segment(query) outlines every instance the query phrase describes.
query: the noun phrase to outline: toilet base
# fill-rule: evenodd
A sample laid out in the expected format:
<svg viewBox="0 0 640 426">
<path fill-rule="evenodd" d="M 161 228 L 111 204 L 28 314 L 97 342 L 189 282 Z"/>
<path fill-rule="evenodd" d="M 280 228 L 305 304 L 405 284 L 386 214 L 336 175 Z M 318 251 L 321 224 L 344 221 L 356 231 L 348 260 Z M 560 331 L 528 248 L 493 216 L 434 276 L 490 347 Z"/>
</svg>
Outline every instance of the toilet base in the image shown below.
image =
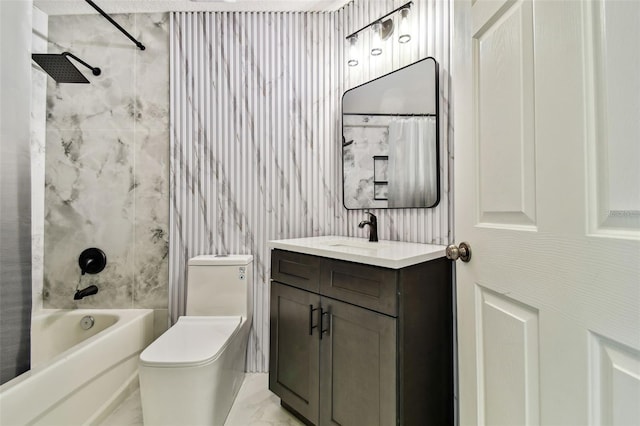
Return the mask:
<svg viewBox="0 0 640 426">
<path fill-rule="evenodd" d="M 226 419 L 245 377 L 246 354 L 250 322 L 244 320 L 238 332 L 234 334 L 221 354 L 212 363 L 193 367 L 169 367 L 140 365 L 139 370 L 143 420 L 145 426 L 170 426 L 182 425 L 223 426 Z"/>
</svg>

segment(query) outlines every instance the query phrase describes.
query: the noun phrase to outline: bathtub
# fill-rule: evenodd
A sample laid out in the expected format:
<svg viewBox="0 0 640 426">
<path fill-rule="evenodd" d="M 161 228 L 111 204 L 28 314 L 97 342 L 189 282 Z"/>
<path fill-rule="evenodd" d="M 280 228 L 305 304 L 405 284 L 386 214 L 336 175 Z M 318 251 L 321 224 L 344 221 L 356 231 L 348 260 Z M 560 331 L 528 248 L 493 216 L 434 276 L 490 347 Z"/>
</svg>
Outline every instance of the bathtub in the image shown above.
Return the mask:
<svg viewBox="0 0 640 426">
<path fill-rule="evenodd" d="M 79 309 L 75 310 L 41 310 L 32 317 L 32 366 L 31 370 L 0 386 L 0 422 L 1 426 L 27 425 L 68 426 L 97 423 L 106 417 L 138 384 L 137 367 L 139 353 L 153 341 L 153 309 L 116 310 L 96 309 Z M 85 331 L 80 325 L 81 319 L 88 315 L 95 319 L 93 327 Z"/>
</svg>

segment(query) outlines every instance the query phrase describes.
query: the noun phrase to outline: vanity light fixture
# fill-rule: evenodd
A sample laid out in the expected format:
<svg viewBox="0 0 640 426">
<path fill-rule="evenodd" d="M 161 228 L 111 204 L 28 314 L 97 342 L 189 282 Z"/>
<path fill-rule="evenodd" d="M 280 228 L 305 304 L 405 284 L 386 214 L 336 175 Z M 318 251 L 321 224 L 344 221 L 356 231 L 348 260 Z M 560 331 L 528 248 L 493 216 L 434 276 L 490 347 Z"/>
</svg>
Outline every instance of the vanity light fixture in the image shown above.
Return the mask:
<svg viewBox="0 0 640 426">
<path fill-rule="evenodd" d="M 409 7 L 401 9 L 400 14 L 401 15 L 399 28 L 399 32 L 398 43 L 406 43 L 410 41 L 411 37 L 409 23 L 409 16 L 410 8 Z"/>
<path fill-rule="evenodd" d="M 357 66 L 359 62 L 358 57 L 359 57 L 358 53 L 357 44 L 358 36 L 359 35 L 355 34 L 348 39 L 350 44 L 349 53 L 348 65 L 351 66 Z"/>
<path fill-rule="evenodd" d="M 372 29 L 373 30 L 371 46 L 372 46 L 371 51 L 371 56 L 379 56 L 382 52 L 382 42 L 381 37 L 382 25 L 379 21 L 373 24 Z"/>
<path fill-rule="evenodd" d="M 386 40 L 393 34 L 394 28 L 394 21 L 392 15 L 399 11 L 401 15 L 399 29 L 399 33 L 398 42 L 403 44 L 408 42 L 411 38 L 409 23 L 409 11 L 414 1 L 410 1 L 372 22 L 355 32 L 346 37 L 350 44 L 349 47 L 348 66 L 355 66 L 359 64 L 356 45 L 359 33 L 370 27 L 372 28 L 371 43 L 371 50 L 370 52 L 372 56 L 378 56 L 382 54 L 382 42 Z"/>
</svg>

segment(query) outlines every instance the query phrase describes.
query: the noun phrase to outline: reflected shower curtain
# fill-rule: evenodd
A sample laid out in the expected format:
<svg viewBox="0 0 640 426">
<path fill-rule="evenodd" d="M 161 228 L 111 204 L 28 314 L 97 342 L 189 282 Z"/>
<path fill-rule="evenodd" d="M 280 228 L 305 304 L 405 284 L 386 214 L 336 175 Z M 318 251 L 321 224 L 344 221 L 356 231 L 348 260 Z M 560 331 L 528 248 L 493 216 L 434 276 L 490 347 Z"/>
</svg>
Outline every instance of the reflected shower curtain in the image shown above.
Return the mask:
<svg viewBox="0 0 640 426">
<path fill-rule="evenodd" d="M 415 117 L 406 119 L 393 119 L 389 125 L 388 195 L 388 207 L 430 207 L 437 201 L 437 176 L 436 127 L 435 117 Z"/>
</svg>

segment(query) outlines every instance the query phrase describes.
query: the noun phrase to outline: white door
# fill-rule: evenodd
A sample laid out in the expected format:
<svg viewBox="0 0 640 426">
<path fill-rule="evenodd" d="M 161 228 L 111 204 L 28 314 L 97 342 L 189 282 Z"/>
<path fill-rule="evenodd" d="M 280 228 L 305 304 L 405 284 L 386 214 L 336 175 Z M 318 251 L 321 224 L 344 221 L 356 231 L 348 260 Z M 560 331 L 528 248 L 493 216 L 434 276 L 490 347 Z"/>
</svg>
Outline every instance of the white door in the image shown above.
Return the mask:
<svg viewBox="0 0 640 426">
<path fill-rule="evenodd" d="M 455 138 L 455 241 L 468 241 L 473 254 L 469 263 L 456 262 L 459 354 L 459 400 L 461 425 L 519 425 L 640 425 L 640 0 L 560 1 L 544 0 L 508 1 L 475 0 L 454 2 L 453 78 Z"/>
</svg>

